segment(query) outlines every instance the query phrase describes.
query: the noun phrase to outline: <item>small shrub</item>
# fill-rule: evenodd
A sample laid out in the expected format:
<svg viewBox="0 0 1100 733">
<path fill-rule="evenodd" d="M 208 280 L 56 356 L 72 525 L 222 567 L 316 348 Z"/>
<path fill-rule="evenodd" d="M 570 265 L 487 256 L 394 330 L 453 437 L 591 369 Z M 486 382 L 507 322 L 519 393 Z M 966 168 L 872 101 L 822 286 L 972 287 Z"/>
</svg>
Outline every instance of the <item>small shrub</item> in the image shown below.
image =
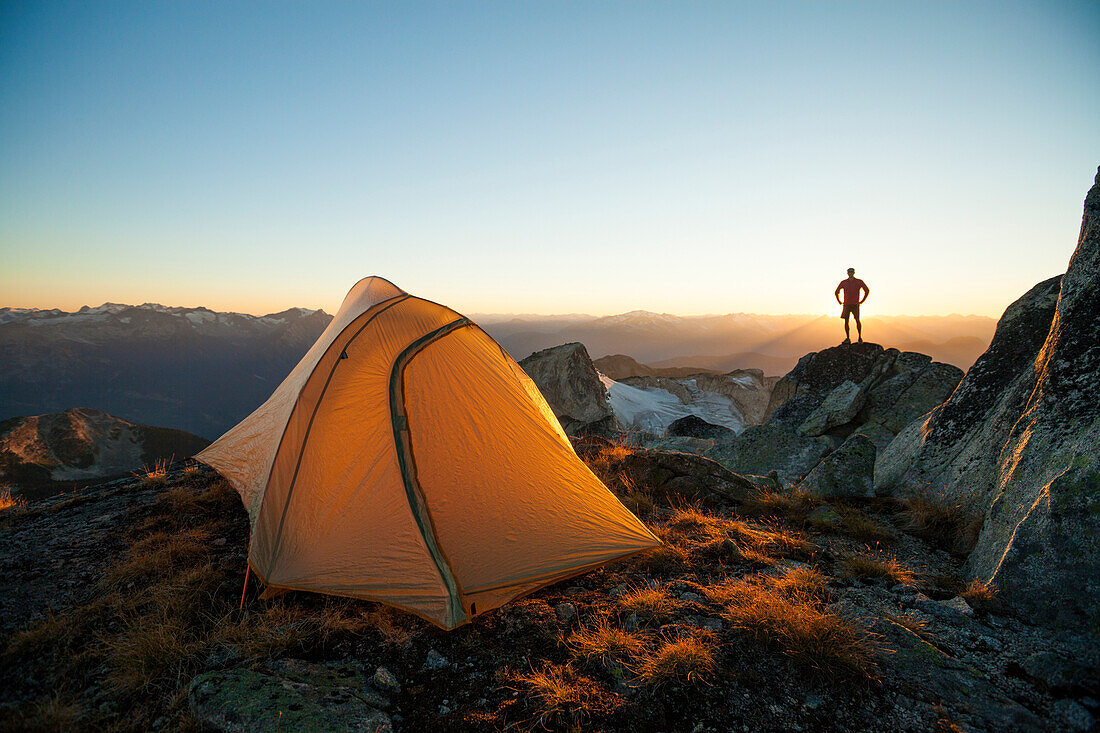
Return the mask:
<svg viewBox="0 0 1100 733">
<path fill-rule="evenodd" d="M 917 578 L 916 573 L 909 569 L 893 558 L 888 558 L 883 560 L 867 555 L 851 555 L 841 563 L 841 575 L 848 578 L 877 578 L 889 581 L 894 584 L 913 585 Z"/>
<path fill-rule="evenodd" d="M 685 638 L 665 641 L 644 659 L 639 669 L 639 678 L 648 684 L 658 686 L 673 680 L 691 683 L 703 681 L 714 674 L 717 668 L 713 650 L 714 643 L 713 636 L 704 632 Z"/>
</svg>

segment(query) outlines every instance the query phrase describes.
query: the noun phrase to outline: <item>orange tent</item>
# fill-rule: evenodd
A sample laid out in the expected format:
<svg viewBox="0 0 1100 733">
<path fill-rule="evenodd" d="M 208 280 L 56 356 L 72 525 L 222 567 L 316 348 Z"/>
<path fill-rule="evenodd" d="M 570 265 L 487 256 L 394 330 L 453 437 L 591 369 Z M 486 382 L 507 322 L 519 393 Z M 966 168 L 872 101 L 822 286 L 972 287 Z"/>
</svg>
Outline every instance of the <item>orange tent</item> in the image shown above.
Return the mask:
<svg viewBox="0 0 1100 733">
<path fill-rule="evenodd" d="M 325 332 L 264 404 L 196 457 L 220 472 L 240 493 L 252 525 L 248 564 L 270 589 L 304 590 L 374 600 L 410 611 L 448 629 L 540 587 L 661 543 L 580 461 L 538 388 L 509 355 L 474 323 L 444 306 L 411 296 L 384 279 L 371 276 L 355 284 Z"/>
</svg>

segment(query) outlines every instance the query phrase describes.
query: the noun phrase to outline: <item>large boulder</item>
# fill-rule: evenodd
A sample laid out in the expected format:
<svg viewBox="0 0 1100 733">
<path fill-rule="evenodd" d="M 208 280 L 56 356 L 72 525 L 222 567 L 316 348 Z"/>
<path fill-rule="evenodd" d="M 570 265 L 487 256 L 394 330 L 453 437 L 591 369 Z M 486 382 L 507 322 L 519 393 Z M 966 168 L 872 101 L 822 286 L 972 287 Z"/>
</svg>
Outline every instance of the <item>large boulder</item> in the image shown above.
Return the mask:
<svg viewBox="0 0 1100 733">
<path fill-rule="evenodd" d="M 766 423 L 790 426 L 807 435 L 831 434 L 844 438 L 858 430 L 872 437 L 880 448 L 887 444 L 886 433 L 892 438 L 913 420 L 941 404 L 955 389 L 964 374 L 957 367 L 933 361 L 927 355 L 890 349 L 871 343 L 857 343 L 834 347 L 804 356 L 792 371 L 779 380 L 771 394 Z"/>
<path fill-rule="evenodd" d="M 885 351 L 881 345 L 870 343 L 854 343 L 830 348 L 803 356 L 792 370 L 778 381 L 772 391 L 763 422 L 799 427 L 835 388 L 847 381 L 860 385 L 881 365 Z"/>
<path fill-rule="evenodd" d="M 1046 339 L 1055 312 L 1062 276 L 1055 276 L 1036 285 L 1007 308 L 999 321 L 990 347 L 973 365 L 949 399 L 926 416 L 909 424 L 885 450 L 880 451 L 875 470 L 875 490 L 878 495 L 904 496 L 932 491 L 983 513 L 992 501 L 999 456 L 1011 430 L 1021 414 L 1036 384 L 1035 361 Z"/>
<path fill-rule="evenodd" d="M 574 434 L 594 433 L 603 434 L 614 432 L 615 422 L 605 389 L 584 345 L 580 343 L 569 343 L 533 353 L 518 363 L 536 384 L 567 433 Z"/>
<path fill-rule="evenodd" d="M 1100 622 L 1100 402 L 1095 391 L 1100 375 L 1100 170 L 1087 196 L 1078 244 L 1061 282 L 1060 294 L 1048 336 L 1034 364 L 1036 384 L 1019 419 L 1014 424 L 1002 449 L 995 474 L 994 496 L 976 547 L 967 562 L 971 576 L 997 584 L 1005 600 L 1033 619 L 1096 633 Z"/>
<path fill-rule="evenodd" d="M 822 459 L 802 481 L 801 488 L 814 495 L 825 497 L 868 497 L 873 495 L 873 478 L 876 450 L 874 443 L 863 434 L 853 434 L 839 448 Z"/>
<path fill-rule="evenodd" d="M 812 470 L 823 457 L 834 449 L 840 441 L 826 436 L 805 436 L 790 426 L 770 424 L 747 428 L 730 443 L 720 444 L 706 452 L 707 457 L 712 458 L 736 474 L 765 475 L 774 470 L 782 482 L 797 482 Z"/>
<path fill-rule="evenodd" d="M 850 380 L 846 380 L 831 391 L 825 398 L 803 422 L 799 428 L 799 432 L 811 436 L 822 435 L 832 428 L 847 424 L 857 415 L 866 399 L 866 395 L 861 386 Z"/>
</svg>

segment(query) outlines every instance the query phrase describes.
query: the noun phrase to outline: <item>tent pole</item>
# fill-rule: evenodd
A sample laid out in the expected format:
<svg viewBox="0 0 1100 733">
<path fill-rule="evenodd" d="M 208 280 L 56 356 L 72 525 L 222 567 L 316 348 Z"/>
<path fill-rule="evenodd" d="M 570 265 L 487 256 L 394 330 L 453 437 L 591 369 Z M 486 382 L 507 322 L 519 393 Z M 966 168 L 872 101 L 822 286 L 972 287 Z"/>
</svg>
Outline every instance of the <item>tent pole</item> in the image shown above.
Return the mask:
<svg viewBox="0 0 1100 733">
<path fill-rule="evenodd" d="M 240 603 L 239 611 L 243 611 L 244 604 L 248 585 L 250 570 L 250 564 L 246 564 L 246 570 Z"/>
</svg>

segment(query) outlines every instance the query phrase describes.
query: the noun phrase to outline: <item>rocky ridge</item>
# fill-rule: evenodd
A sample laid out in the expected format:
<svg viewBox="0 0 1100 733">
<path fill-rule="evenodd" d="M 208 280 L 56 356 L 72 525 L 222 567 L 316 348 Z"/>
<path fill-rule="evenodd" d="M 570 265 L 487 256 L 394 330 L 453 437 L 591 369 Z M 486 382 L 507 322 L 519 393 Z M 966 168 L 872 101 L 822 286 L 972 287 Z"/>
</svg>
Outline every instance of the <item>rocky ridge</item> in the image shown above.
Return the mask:
<svg viewBox="0 0 1100 733">
<path fill-rule="evenodd" d="M 173 458 L 184 459 L 203 449 L 209 441 L 182 431 L 137 424 L 90 408 L 73 408 L 60 413 L 14 418 L 0 422 L 0 480 L 32 485 L 47 482 L 85 480 L 126 474 Z"/>
</svg>

